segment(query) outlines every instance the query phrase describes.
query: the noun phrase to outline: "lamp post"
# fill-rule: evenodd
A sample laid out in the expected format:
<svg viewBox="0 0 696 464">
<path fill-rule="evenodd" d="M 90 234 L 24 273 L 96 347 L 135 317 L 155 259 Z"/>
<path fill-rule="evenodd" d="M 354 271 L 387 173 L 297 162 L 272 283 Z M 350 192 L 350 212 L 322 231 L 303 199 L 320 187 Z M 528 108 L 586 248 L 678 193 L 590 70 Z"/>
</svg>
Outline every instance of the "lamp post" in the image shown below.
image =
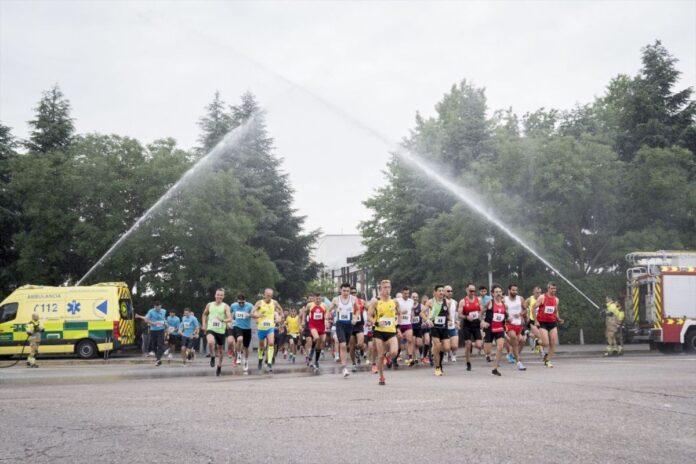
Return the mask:
<svg viewBox="0 0 696 464">
<path fill-rule="evenodd" d="M 488 245 L 487 260 L 488 258 L 488 286 L 489 292 L 492 292 L 493 281 L 492 264 L 492 252 L 495 240 L 493 236 L 489 236 L 485 239 Z"/>
</svg>

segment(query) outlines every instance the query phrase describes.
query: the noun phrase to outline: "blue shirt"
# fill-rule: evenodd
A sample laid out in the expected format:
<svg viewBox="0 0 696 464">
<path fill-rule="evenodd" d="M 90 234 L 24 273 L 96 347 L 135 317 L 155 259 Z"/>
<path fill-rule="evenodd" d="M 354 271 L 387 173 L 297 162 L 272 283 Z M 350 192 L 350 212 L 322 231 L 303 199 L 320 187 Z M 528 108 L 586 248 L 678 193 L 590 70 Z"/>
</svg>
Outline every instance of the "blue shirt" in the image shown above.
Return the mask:
<svg viewBox="0 0 696 464">
<path fill-rule="evenodd" d="M 148 311 L 148 312 L 144 318 L 150 322 L 149 326 L 151 331 L 161 331 L 165 329 L 166 316 L 167 312 L 164 308 L 157 310 L 153 308 Z"/>
<path fill-rule="evenodd" d="M 180 325 L 181 319 L 177 316 L 168 316 L 166 319 L 167 325 L 169 329 L 170 333 L 178 334 L 178 330 Z M 173 331 L 171 330 L 173 327 Z"/>
<path fill-rule="evenodd" d="M 184 316 L 181 321 L 181 329 L 183 337 L 192 337 L 194 332 L 200 325 L 196 317 L 194 316 Z"/>
<path fill-rule="evenodd" d="M 480 297 L 481 303 L 482 303 L 484 307 L 492 300 L 492 297 L 490 295 L 486 295 L 482 297 Z"/>
<path fill-rule="evenodd" d="M 232 326 L 242 329 L 251 329 L 251 325 L 250 314 L 253 309 L 253 305 L 247 301 L 241 308 L 238 302 L 231 305 L 231 312 L 234 319 L 234 325 Z"/>
</svg>

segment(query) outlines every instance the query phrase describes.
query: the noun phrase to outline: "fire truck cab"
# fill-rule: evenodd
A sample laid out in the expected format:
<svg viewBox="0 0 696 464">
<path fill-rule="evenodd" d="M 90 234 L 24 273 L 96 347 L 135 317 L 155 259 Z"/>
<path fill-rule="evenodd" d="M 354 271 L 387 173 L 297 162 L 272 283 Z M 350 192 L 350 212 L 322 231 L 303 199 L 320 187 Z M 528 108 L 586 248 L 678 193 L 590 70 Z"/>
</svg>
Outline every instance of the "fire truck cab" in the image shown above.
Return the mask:
<svg viewBox="0 0 696 464">
<path fill-rule="evenodd" d="M 696 352 L 696 252 L 684 251 L 658 251 L 656 252 L 631 252 L 625 257 L 628 263 L 627 276 L 626 307 L 633 311 L 626 311 L 630 335 L 633 340 L 649 342 L 652 348 L 665 352 L 683 349 Z"/>
</svg>

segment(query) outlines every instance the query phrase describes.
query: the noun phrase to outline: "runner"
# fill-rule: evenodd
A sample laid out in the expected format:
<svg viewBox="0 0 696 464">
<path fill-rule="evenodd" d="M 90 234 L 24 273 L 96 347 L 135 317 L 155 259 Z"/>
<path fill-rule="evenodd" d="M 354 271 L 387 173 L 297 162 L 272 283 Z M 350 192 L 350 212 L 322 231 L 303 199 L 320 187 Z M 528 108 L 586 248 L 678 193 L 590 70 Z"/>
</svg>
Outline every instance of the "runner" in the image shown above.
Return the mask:
<svg viewBox="0 0 696 464">
<path fill-rule="evenodd" d="M 467 295 L 460 301 L 458 311 L 462 321 L 462 336 L 465 342 L 465 355 L 467 371 L 471 371 L 471 356 L 474 345 L 479 351 L 482 347 L 480 312 L 482 311 L 480 299 L 476 296 L 476 286 L 472 283 L 467 283 Z"/>
<path fill-rule="evenodd" d="M 422 314 L 422 306 L 420 302 L 418 293 L 412 291 L 411 298 L 413 302 L 412 314 L 412 318 L 411 318 L 414 342 L 414 354 L 416 349 L 418 351 L 418 355 L 414 357 L 414 363 L 421 361 L 422 363 L 423 355 L 423 345 Z"/>
<path fill-rule="evenodd" d="M 518 370 L 526 370 L 521 358 L 521 351 L 525 341 L 525 336 L 523 333 L 524 322 L 526 317 L 525 302 L 523 298 L 517 294 L 518 290 L 517 284 L 513 283 L 508 286 L 508 295 L 503 298 L 508 311 L 508 322 L 506 325 L 506 331 L 509 343 L 512 351 L 508 356 L 508 360 L 511 364 L 516 362 Z"/>
<path fill-rule="evenodd" d="M 541 288 L 538 286 L 534 286 L 533 293 L 525 302 L 525 306 L 527 309 L 527 328 L 529 335 L 530 342 L 534 348 L 535 353 L 540 353 L 540 333 L 536 323 L 536 301 L 541 295 Z"/>
<path fill-rule="evenodd" d="M 181 321 L 179 317 L 176 314 L 174 310 L 170 310 L 169 315 L 166 320 L 166 326 L 167 326 L 165 343 L 167 347 L 164 353 L 170 361 L 173 357 L 173 354 L 176 350 L 176 345 L 178 341 L 179 333 L 179 328 Z"/>
<path fill-rule="evenodd" d="M 336 333 L 338 344 L 338 352 L 342 370 L 343 377 L 347 378 L 350 374 L 347 368 L 347 346 L 353 332 L 353 315 L 358 310 L 357 303 L 357 298 L 350 294 L 350 284 L 344 282 L 340 288 L 340 294 L 331 301 L 331 312 L 336 315 Z"/>
<path fill-rule="evenodd" d="M 258 370 L 262 369 L 264 358 L 264 352 L 266 355 L 266 372 L 272 373 L 275 343 L 274 330 L 277 322 L 282 321 L 282 313 L 283 309 L 277 301 L 273 299 L 274 293 L 273 289 L 268 288 L 264 290 L 263 299 L 256 302 L 250 316 L 257 320 L 257 334 L 259 342 L 258 351 Z"/>
<path fill-rule="evenodd" d="M 227 304 L 223 302 L 225 291 L 221 288 L 215 292 L 215 301 L 207 304 L 202 315 L 202 326 L 207 328 L 206 335 L 208 350 L 210 354 L 210 366 L 215 368 L 215 359 L 217 354 L 218 361 L 216 371 L 216 376 L 220 376 L 224 350 L 225 336 L 227 325 L 232 319 L 230 308 Z"/>
<path fill-rule="evenodd" d="M 398 360 L 401 349 L 401 344 L 402 340 L 406 340 L 406 349 L 408 358 L 406 362 L 407 366 L 414 366 L 414 341 L 411 317 L 412 317 L 414 302 L 410 295 L 410 287 L 403 287 L 401 294 L 395 300 L 398 306 L 400 317 L 400 324 L 397 329 L 397 335 L 399 343 L 399 347 L 394 364 L 394 368 L 398 368 Z"/>
<path fill-rule="evenodd" d="M 547 292 L 539 297 L 534 305 L 537 310 L 537 320 L 536 324 L 540 331 L 540 337 L 542 345 L 542 350 L 548 348 L 548 352 L 543 357 L 545 367 L 553 368 L 552 360 L 558 340 L 558 332 L 557 325 L 565 323 L 559 316 L 558 305 L 559 307 L 559 299 L 556 295 L 556 284 L 550 281 L 547 286 Z"/>
<path fill-rule="evenodd" d="M 154 352 L 156 359 L 155 366 L 161 366 L 161 359 L 164 349 L 164 337 L 166 322 L 166 310 L 162 308 L 159 301 L 155 301 L 152 308 L 151 308 L 143 319 L 150 329 L 149 347 L 151 353 Z"/>
<path fill-rule="evenodd" d="M 365 330 L 365 323 L 366 315 L 365 304 L 361 294 L 357 292 L 356 288 L 351 286 L 350 291 L 351 295 L 356 298 L 356 306 L 352 318 L 353 322 L 352 333 L 349 345 L 350 354 L 352 362 L 352 371 L 357 372 L 357 365 L 361 365 L 362 352 L 364 348 Z"/>
<path fill-rule="evenodd" d="M 381 280 L 379 287 L 379 298 L 374 298 L 370 303 L 368 315 L 371 324 L 374 328 L 374 338 L 379 376 L 379 385 L 385 385 L 384 370 L 384 365 L 391 360 L 393 362 L 398 350 L 398 341 L 396 337 L 396 326 L 401 323 L 401 316 L 397 310 L 397 303 L 390 297 L 391 287 L 391 282 L 388 280 Z"/>
<path fill-rule="evenodd" d="M 492 289 L 493 293 L 493 300 L 489 301 L 487 305 L 483 321 L 480 326 L 485 330 L 484 346 L 487 356 L 490 356 L 492 342 L 496 342 L 496 351 L 492 374 L 498 376 L 502 376 L 498 369 L 505 342 L 505 322 L 508 318 L 507 308 L 503 299 L 502 286 L 495 284 Z"/>
<path fill-rule="evenodd" d="M 278 353 L 282 351 L 287 337 L 286 338 L 285 315 L 286 311 L 283 309 L 280 315 L 276 315 L 275 321 L 276 323 L 274 329 L 274 345 L 275 347 L 273 351 L 272 364 L 275 364 Z"/>
<path fill-rule="evenodd" d="M 308 313 L 309 321 L 308 323 L 312 340 L 314 344 L 314 351 L 315 361 L 311 366 L 314 370 L 315 374 L 319 372 L 319 361 L 323 346 L 324 348 L 327 322 L 328 312 L 324 305 L 321 301 L 320 294 L 316 293 L 314 300 L 309 307 Z"/>
<path fill-rule="evenodd" d="M 434 288 L 433 298 L 429 300 L 426 306 L 429 314 L 428 324 L 431 328 L 431 332 L 433 355 L 435 366 L 435 376 L 443 376 L 443 371 L 442 363 L 444 356 L 450 351 L 450 344 L 448 326 L 450 317 L 445 298 L 444 285 L 436 285 Z"/>
<path fill-rule="evenodd" d="M 195 351 L 194 348 L 194 343 L 199 333 L 200 325 L 197 319 L 193 314 L 189 307 L 183 309 L 183 316 L 179 327 L 178 332 L 181 337 L 181 353 L 183 365 L 188 366 L 187 361 L 193 360 Z"/>
<path fill-rule="evenodd" d="M 431 328 L 427 322 L 429 320 L 430 312 L 428 305 L 429 299 L 427 295 L 424 295 L 421 300 L 421 327 L 423 338 L 423 352 L 421 362 L 424 364 L 428 362 L 432 368 L 434 365 L 432 357 L 431 344 Z"/>
<path fill-rule="evenodd" d="M 289 314 L 286 319 L 286 324 L 289 347 L 289 361 L 294 364 L 296 361 L 297 349 L 299 344 L 300 332 L 300 318 L 296 308 L 291 308 Z"/>
<path fill-rule="evenodd" d="M 307 303 L 300 311 L 300 317 L 302 332 L 302 346 L 304 347 L 306 364 L 308 367 L 312 363 L 312 359 L 314 355 L 314 342 L 310 331 L 309 318 L 309 312 L 315 301 L 315 297 L 313 293 L 307 295 Z"/>
<path fill-rule="evenodd" d="M 448 333 L 450 341 L 450 350 L 447 354 L 451 362 L 456 362 L 456 357 L 459 341 L 459 321 L 457 307 L 457 303 L 453 296 L 453 290 L 451 286 L 447 285 L 445 288 L 445 294 L 444 294 L 449 312 L 448 329 Z"/>
<path fill-rule="evenodd" d="M 481 303 L 482 312 L 487 308 L 488 304 L 492 299 L 490 295 L 488 295 L 488 287 L 482 284 L 479 288 L 479 299 Z M 480 332 L 483 339 L 485 336 L 485 332 L 481 327 Z M 491 362 L 490 355 L 486 354 L 486 362 Z M 479 355 L 481 354 L 481 350 L 479 350 Z"/>
<path fill-rule="evenodd" d="M 237 295 L 237 302 L 233 303 L 231 307 L 231 312 L 234 318 L 232 330 L 232 342 L 235 346 L 235 364 L 243 363 L 243 373 L 248 374 L 248 368 L 249 348 L 252 339 L 251 316 L 254 306 L 245 300 L 245 295 L 241 293 Z M 231 340 L 228 337 L 228 346 Z"/>
</svg>

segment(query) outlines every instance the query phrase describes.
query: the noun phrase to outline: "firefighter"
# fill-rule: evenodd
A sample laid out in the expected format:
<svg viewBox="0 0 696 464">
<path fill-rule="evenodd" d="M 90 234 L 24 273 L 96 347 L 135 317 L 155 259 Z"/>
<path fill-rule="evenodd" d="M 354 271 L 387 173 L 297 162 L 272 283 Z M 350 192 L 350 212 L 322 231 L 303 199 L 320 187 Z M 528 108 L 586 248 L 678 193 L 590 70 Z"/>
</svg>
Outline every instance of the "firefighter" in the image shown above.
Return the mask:
<svg viewBox="0 0 696 464">
<path fill-rule="evenodd" d="M 611 298 L 607 296 L 606 301 L 605 321 L 606 325 L 607 351 L 604 356 L 623 355 L 623 346 L 617 342 L 617 334 L 621 329 L 624 318 L 624 313 L 615 301 Z"/>
<path fill-rule="evenodd" d="M 33 313 L 31 321 L 26 324 L 25 328 L 28 335 L 28 340 L 30 344 L 30 353 L 27 358 L 27 368 L 38 368 L 38 364 L 36 362 L 36 356 L 38 355 L 38 351 L 41 338 L 41 334 L 44 330 L 44 329 L 40 322 L 38 313 Z"/>
</svg>

